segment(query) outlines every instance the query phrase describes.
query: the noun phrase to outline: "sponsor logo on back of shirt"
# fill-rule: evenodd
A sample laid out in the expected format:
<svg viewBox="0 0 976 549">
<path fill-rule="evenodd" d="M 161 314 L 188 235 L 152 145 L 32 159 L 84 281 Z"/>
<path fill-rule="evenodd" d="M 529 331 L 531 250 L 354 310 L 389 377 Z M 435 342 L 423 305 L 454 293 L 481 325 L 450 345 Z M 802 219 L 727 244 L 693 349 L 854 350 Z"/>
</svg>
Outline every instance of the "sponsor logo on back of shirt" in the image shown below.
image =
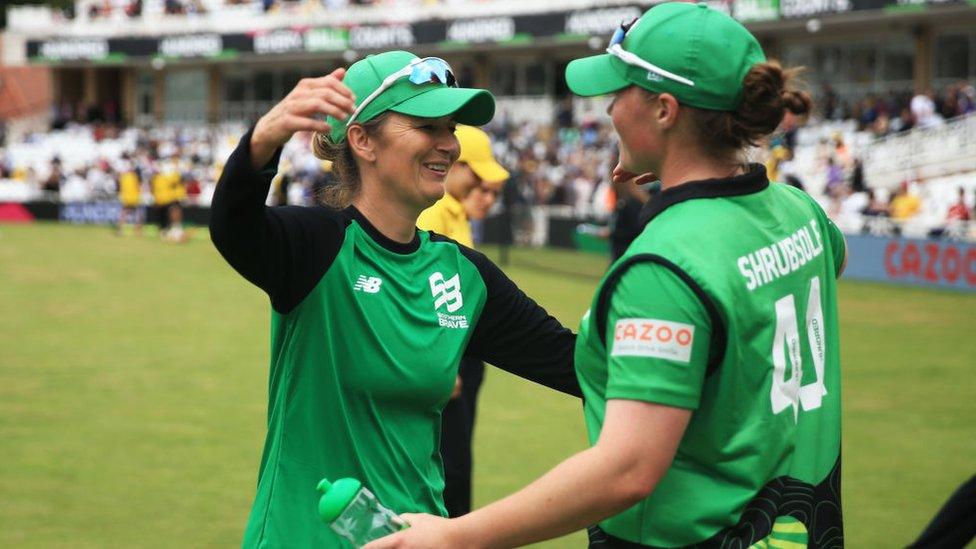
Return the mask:
<svg viewBox="0 0 976 549">
<path fill-rule="evenodd" d="M 364 275 L 360 275 L 353 287 L 354 291 L 362 291 L 368 293 L 374 294 L 379 292 L 383 281 L 377 277 L 368 277 Z"/>
<path fill-rule="evenodd" d="M 636 356 L 658 358 L 687 363 L 690 362 L 695 327 L 693 325 L 658 319 L 640 318 L 624 318 L 617 321 L 614 331 L 614 341 L 610 356 Z"/>
<path fill-rule="evenodd" d="M 449 314 L 458 311 L 463 305 L 463 297 L 461 292 L 460 275 L 456 274 L 447 280 L 441 272 L 436 272 L 430 275 L 428 279 L 434 303 L 434 308 L 437 315 L 439 326 L 458 329 L 468 329 L 468 320 L 465 315 Z M 439 311 L 443 306 L 447 313 Z"/>
</svg>

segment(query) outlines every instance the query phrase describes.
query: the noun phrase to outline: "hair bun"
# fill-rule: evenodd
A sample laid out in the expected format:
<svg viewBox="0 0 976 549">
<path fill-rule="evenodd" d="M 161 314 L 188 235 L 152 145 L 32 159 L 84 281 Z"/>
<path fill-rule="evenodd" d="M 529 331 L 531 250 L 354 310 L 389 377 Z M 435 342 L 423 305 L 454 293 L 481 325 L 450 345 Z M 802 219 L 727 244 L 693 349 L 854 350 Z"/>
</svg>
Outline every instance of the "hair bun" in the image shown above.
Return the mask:
<svg viewBox="0 0 976 549">
<path fill-rule="evenodd" d="M 745 77 L 743 87 L 743 100 L 735 114 L 736 122 L 743 131 L 747 143 L 754 144 L 778 127 L 787 109 L 797 115 L 809 112 L 812 107 L 812 100 L 808 93 L 794 88 L 793 81 L 800 70 L 782 68 L 778 62 L 772 60 L 752 67 Z"/>
<path fill-rule="evenodd" d="M 809 94 L 794 87 L 793 80 L 801 69 L 785 69 L 775 60 L 753 65 L 743 79 L 742 99 L 736 111 L 713 111 L 693 109 L 695 115 L 691 118 L 696 136 L 706 153 L 717 158 L 733 158 L 740 154 L 745 146 L 758 146 L 780 125 L 787 111 L 800 115 L 811 112 L 813 103 Z"/>
<path fill-rule="evenodd" d="M 785 89 L 781 95 L 783 103 L 785 109 L 796 115 L 804 115 L 808 113 L 812 110 L 812 102 L 810 96 L 804 92 L 792 89 Z"/>
</svg>

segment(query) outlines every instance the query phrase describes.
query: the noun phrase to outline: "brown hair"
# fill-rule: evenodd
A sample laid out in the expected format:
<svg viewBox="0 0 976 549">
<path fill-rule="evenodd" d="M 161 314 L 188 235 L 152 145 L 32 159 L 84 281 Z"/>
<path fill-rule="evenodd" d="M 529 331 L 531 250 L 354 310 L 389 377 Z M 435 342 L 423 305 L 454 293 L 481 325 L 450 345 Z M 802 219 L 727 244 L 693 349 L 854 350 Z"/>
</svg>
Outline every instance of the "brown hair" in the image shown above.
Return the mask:
<svg viewBox="0 0 976 549">
<path fill-rule="evenodd" d="M 341 209 L 347 207 L 359 192 L 361 187 L 360 174 L 348 139 L 344 139 L 339 143 L 333 143 L 328 134 L 317 132 L 312 136 L 312 150 L 315 157 L 332 162 L 332 171 L 335 177 L 335 183 L 322 188 L 317 197 L 318 201 L 332 208 Z M 360 124 L 368 135 L 375 135 L 387 118 L 389 110 L 367 121 Z"/>
<path fill-rule="evenodd" d="M 716 111 L 687 107 L 692 114 L 690 118 L 691 126 L 706 155 L 727 159 L 738 157 L 746 146 L 758 146 L 761 140 L 773 132 L 781 123 L 786 111 L 799 115 L 805 115 L 812 110 L 812 100 L 808 92 L 795 88 L 794 81 L 803 68 L 785 69 L 775 60 L 753 66 L 745 77 L 743 84 L 743 94 L 739 107 L 734 111 Z"/>
</svg>

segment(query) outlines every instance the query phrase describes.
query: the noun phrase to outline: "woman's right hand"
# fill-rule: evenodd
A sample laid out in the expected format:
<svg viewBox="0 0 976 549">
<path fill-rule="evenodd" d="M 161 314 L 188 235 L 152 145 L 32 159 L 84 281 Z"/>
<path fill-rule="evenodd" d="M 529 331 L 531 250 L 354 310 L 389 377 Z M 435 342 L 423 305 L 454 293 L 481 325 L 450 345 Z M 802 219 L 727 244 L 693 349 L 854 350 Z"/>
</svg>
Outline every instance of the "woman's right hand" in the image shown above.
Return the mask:
<svg viewBox="0 0 976 549">
<path fill-rule="evenodd" d="M 325 77 L 302 79 L 289 94 L 258 121 L 251 136 L 250 148 L 252 164 L 256 170 L 262 168 L 271 158 L 276 150 L 283 145 L 298 131 L 331 132 L 331 126 L 323 120 L 329 115 L 339 120 L 347 118 L 355 109 L 354 96 L 352 92 L 342 81 L 346 73 L 346 68 L 338 68 Z"/>
</svg>

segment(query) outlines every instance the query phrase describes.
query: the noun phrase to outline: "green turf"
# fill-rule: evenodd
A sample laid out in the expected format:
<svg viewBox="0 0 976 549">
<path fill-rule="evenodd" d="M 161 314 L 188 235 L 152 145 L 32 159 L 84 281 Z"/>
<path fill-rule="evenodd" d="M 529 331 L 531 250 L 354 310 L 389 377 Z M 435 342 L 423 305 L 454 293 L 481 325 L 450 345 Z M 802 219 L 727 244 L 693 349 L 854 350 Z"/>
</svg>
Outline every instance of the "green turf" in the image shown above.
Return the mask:
<svg viewBox="0 0 976 549">
<path fill-rule="evenodd" d="M 228 547 L 238 545 L 254 488 L 264 431 L 269 321 L 265 296 L 230 271 L 202 234 L 185 245 L 166 244 L 150 237 L 115 237 L 107 229 L 40 224 L 0 228 L 0 547 Z M 953 489 L 976 470 L 976 400 L 972 396 L 976 337 L 976 296 L 847 282 L 841 285 L 844 374 L 844 502 L 850 547 L 900 547 L 912 539 Z M 485 385 L 476 439 L 476 501 L 480 505 L 520 487 L 586 443 L 578 403 L 490 369 Z M 507 272 L 528 292 L 573 328 L 587 305 L 603 258 L 563 252 L 518 250 Z M 544 546 L 583 547 L 582 535 Z M 586 275 L 555 275 L 539 266 Z"/>
</svg>

